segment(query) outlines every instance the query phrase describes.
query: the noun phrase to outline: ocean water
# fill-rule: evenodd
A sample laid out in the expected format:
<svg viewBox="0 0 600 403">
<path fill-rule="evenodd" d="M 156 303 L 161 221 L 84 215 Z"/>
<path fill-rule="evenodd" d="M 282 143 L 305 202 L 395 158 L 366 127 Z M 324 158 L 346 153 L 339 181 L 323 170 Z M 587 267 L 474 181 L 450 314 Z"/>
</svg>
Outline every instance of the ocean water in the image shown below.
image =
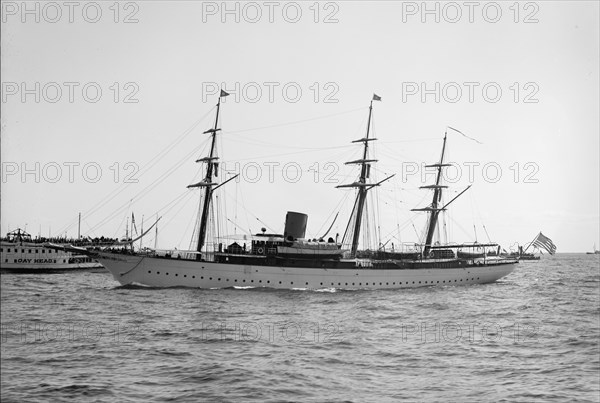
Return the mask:
<svg viewBox="0 0 600 403">
<path fill-rule="evenodd" d="M 508 402 L 557 401 L 600 401 L 600 255 L 559 254 L 536 262 L 522 262 L 510 276 L 488 285 L 430 287 L 413 290 L 375 291 L 236 289 L 209 290 L 121 287 L 104 271 L 30 275 L 1 274 L 1 402 L 58 401 L 140 402 L 153 401 L 261 401 L 370 402 L 393 401 L 504 401 Z"/>
</svg>

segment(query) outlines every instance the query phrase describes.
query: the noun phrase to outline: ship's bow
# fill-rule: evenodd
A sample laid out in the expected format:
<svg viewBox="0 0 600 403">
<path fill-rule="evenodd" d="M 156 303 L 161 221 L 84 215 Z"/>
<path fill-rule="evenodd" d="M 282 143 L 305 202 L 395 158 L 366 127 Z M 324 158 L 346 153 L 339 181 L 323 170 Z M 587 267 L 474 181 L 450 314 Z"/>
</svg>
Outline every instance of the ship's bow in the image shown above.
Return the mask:
<svg viewBox="0 0 600 403">
<path fill-rule="evenodd" d="M 101 262 L 104 267 L 112 274 L 114 279 L 123 285 L 134 283 L 133 276 L 130 274 L 136 270 L 135 269 L 139 267 L 143 260 L 143 256 L 130 255 L 107 252 L 98 252 L 96 259 Z"/>
</svg>

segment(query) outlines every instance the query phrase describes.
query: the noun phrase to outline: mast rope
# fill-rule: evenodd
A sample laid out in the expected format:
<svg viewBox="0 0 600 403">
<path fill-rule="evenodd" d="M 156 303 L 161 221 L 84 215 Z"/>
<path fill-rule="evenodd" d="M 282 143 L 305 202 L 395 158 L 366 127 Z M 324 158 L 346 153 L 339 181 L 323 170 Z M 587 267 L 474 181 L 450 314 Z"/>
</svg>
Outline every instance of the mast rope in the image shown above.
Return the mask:
<svg viewBox="0 0 600 403">
<path fill-rule="evenodd" d="M 238 135 L 245 132 L 254 131 L 287 126 L 319 120 L 326 119 L 331 117 L 343 115 L 352 113 L 364 110 L 364 106 L 360 108 L 358 108 L 332 114 L 319 116 L 296 121 L 288 122 L 259 127 L 239 130 L 228 132 L 228 134 Z M 317 147 L 312 149 L 318 149 Z"/>
<path fill-rule="evenodd" d="M 200 147 L 197 147 L 189 153 L 177 163 L 140 191 L 131 199 L 131 201 L 141 199 L 152 190 L 159 184 L 165 180 L 189 159 L 193 155 L 197 152 Z M 93 227 L 93 231 L 101 227 L 121 212 L 127 205 L 127 203 L 123 203 L 123 204 L 102 220 Z"/>
<path fill-rule="evenodd" d="M 175 139 L 160 151 L 145 164 L 136 175 L 138 179 L 142 177 L 145 174 L 161 160 L 176 146 L 180 143 L 201 123 L 207 118 L 214 108 L 214 107 L 203 116 L 186 129 Z M 121 185 L 109 193 L 81 215 L 83 217 L 90 217 L 127 188 L 129 187 L 130 183 L 123 182 Z M 70 229 L 76 224 L 74 222 L 62 228 L 59 234 Z M 92 230 L 99 228 L 99 225 L 95 225 Z"/>
</svg>

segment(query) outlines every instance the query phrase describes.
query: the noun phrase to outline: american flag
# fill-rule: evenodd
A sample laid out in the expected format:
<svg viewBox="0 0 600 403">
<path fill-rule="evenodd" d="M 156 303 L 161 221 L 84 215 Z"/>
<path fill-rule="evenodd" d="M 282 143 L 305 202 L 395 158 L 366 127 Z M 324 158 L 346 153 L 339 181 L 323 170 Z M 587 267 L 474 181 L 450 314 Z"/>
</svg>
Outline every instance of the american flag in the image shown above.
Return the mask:
<svg viewBox="0 0 600 403">
<path fill-rule="evenodd" d="M 550 238 L 547 237 L 540 232 L 533 242 L 532 241 L 533 246 L 544 249 L 549 252 L 552 256 L 556 251 L 556 247 Z"/>
</svg>

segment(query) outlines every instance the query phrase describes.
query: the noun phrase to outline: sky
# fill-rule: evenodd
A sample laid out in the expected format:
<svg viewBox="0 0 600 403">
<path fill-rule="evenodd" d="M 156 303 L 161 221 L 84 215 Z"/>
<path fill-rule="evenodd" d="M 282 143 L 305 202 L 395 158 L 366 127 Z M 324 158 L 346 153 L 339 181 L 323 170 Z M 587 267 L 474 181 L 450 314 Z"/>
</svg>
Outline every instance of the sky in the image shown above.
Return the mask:
<svg viewBox="0 0 600 403">
<path fill-rule="evenodd" d="M 185 188 L 204 176 L 195 160 L 206 155 L 209 137 L 202 132 L 213 126 L 219 88 L 231 93 L 221 104 L 218 143 L 221 173 L 217 180 L 239 173 L 239 177 L 222 187 L 218 199 L 221 234 L 237 236 L 262 230 L 282 233 L 287 210 L 308 213 L 307 237 L 343 234 L 353 205 L 354 191 L 335 187 L 356 180 L 359 169 L 343 163 L 360 158 L 361 146 L 351 141 L 364 137 L 372 94 L 382 97 L 373 103 L 372 133 L 377 139 L 368 155 L 378 161 L 371 170 L 373 182 L 396 175 L 369 193 L 366 235 L 386 245 L 423 241 L 424 214 L 409 211 L 431 203 L 431 191 L 418 189 L 435 178 L 422 164 L 438 162 L 447 131 L 447 202 L 471 184 L 471 188 L 454 202 L 441 223 L 442 239 L 457 242 L 499 242 L 507 249 L 530 241 L 541 231 L 555 242 L 559 252 L 584 252 L 600 246 L 599 3 L 594 1 L 482 2 L 278 2 L 112 1 L 57 3 L 2 1 L 1 206 L 0 232 L 22 227 L 33 235 L 78 236 L 78 213 L 82 213 L 81 235 L 121 237 L 133 211 L 137 226 L 150 225 L 160 215 L 157 248 L 189 249 L 200 198 L 200 190 Z M 154 234 L 148 234 L 145 245 L 155 246 Z"/>
</svg>

